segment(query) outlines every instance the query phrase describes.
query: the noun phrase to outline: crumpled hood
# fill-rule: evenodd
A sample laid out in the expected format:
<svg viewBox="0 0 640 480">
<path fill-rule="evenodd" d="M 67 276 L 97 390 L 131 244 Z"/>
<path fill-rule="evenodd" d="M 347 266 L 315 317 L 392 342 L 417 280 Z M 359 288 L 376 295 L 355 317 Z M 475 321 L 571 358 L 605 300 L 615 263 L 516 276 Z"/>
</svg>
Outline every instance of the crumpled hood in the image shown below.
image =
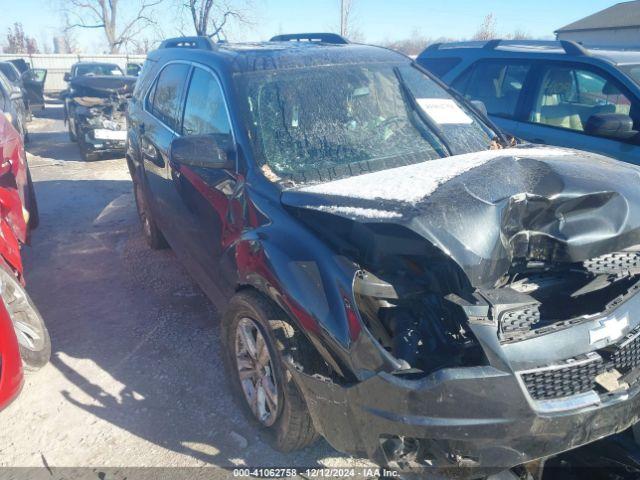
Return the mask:
<svg viewBox="0 0 640 480">
<path fill-rule="evenodd" d="M 103 96 L 108 97 L 114 94 L 123 95 L 130 95 L 133 91 L 137 78 L 130 76 L 82 76 L 71 80 L 70 85 L 74 91 L 74 96 Z"/>
<path fill-rule="evenodd" d="M 281 199 L 285 205 L 318 210 L 363 222 L 382 222 L 400 224 L 422 236 L 457 262 L 475 287 L 493 285 L 508 269 L 514 259 L 577 262 L 640 244 L 640 168 L 598 155 L 569 149 L 523 146 L 514 148 L 465 154 L 284 191 Z"/>
</svg>

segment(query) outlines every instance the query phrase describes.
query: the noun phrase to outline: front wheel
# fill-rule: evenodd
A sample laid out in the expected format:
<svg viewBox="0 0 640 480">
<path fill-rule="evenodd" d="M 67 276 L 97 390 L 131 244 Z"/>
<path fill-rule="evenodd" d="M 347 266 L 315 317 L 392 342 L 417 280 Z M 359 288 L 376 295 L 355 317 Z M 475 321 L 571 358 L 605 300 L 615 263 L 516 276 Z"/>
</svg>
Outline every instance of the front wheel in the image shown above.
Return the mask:
<svg viewBox="0 0 640 480">
<path fill-rule="evenodd" d="M 168 246 L 164 236 L 157 225 L 149 208 L 142 188 L 138 181 L 134 180 L 133 184 L 135 200 L 138 214 L 142 227 L 144 236 L 147 243 L 152 249 L 157 250 L 167 248 Z"/>
<path fill-rule="evenodd" d="M 77 140 L 77 136 L 75 130 L 75 129 L 71 121 L 71 119 L 68 119 L 67 124 L 68 128 L 68 132 L 69 138 L 71 142 L 76 142 Z"/>
<path fill-rule="evenodd" d="M 51 340 L 44 321 L 37 308 L 20 282 L 8 271 L 4 268 L 0 268 L 0 295 L 12 320 L 19 345 L 21 357 L 26 369 L 34 371 L 39 369 L 48 363 L 51 353 Z"/>
<path fill-rule="evenodd" d="M 86 162 L 94 161 L 99 159 L 99 156 L 97 152 L 91 151 L 84 137 L 84 134 L 81 128 L 79 131 L 76 127 L 75 129 L 76 137 L 80 152 L 82 160 Z"/>
<path fill-rule="evenodd" d="M 248 417 L 269 434 L 275 447 L 280 451 L 287 452 L 300 449 L 313 443 L 318 437 L 304 399 L 283 361 L 284 350 L 295 340 L 295 331 L 283 312 L 278 307 L 256 292 L 244 291 L 234 296 L 222 322 L 222 338 L 224 343 L 225 359 L 234 389 Z"/>
</svg>

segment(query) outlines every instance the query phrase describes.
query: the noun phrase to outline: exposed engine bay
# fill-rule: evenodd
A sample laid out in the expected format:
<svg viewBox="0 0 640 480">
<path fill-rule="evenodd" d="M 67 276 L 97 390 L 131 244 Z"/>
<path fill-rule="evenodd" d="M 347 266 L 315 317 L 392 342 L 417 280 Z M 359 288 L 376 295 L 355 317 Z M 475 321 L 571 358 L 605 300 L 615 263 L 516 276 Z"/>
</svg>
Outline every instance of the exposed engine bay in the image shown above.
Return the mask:
<svg viewBox="0 0 640 480">
<path fill-rule="evenodd" d="M 307 211 L 303 217 L 311 227 L 330 223 L 332 227 L 323 232 L 324 237 L 351 258 L 358 258 L 361 267 L 354 280 L 354 292 L 360 314 L 372 334 L 385 349 L 403 363 L 403 369 L 413 373 L 429 373 L 441 368 L 476 365 L 483 363 L 483 353 L 470 327 L 474 323 L 488 323 L 496 326 L 500 343 L 515 342 L 567 327 L 611 310 L 640 288 L 640 251 L 632 250 L 612 253 L 573 263 L 547 263 L 539 261 L 516 261 L 494 288 L 475 288 L 460 267 L 448 257 L 410 230 L 399 226 L 380 223 L 365 225 L 340 218 L 326 218 L 326 214 Z"/>
<path fill-rule="evenodd" d="M 65 109 L 71 138 L 78 142 L 82 153 L 85 158 L 94 156 L 99 152 L 123 151 L 125 147 L 126 133 L 126 111 L 128 100 L 132 94 L 135 77 L 113 77 L 85 76 L 71 80 L 69 89 L 65 94 Z"/>
<path fill-rule="evenodd" d="M 347 205 L 344 184 L 357 182 L 360 176 L 338 181 L 335 193 L 325 184 L 319 188 L 284 193 L 282 200 L 295 208 L 296 215 L 337 250 L 360 266 L 352 287 L 362 321 L 382 347 L 400 361 L 406 372 L 425 375 L 441 368 L 487 364 L 485 343 L 492 339 L 477 339 L 474 326 L 491 326 L 499 344 L 507 345 L 557 331 L 609 313 L 635 293 L 640 285 L 640 199 L 636 191 L 637 172 L 632 172 L 633 185 L 616 172 L 609 191 L 598 177 L 600 192 L 585 190 L 593 180 L 582 174 L 565 180 L 559 171 L 583 168 L 570 160 L 554 165 L 554 159 L 534 160 L 533 149 L 520 148 L 522 159 L 495 153 L 492 168 L 513 173 L 507 181 L 489 177 L 487 164 L 448 180 L 422 201 L 405 202 L 401 195 L 411 186 L 385 187 L 389 198 L 369 199 L 365 184 L 356 194 L 356 208 Z M 581 346 L 586 354 L 615 338 L 594 333 L 591 342 Z M 592 172 L 599 177 L 608 167 L 595 161 Z M 525 359 L 520 359 L 521 366 L 540 366 Z M 629 320 L 620 319 L 620 335 Z"/>
</svg>

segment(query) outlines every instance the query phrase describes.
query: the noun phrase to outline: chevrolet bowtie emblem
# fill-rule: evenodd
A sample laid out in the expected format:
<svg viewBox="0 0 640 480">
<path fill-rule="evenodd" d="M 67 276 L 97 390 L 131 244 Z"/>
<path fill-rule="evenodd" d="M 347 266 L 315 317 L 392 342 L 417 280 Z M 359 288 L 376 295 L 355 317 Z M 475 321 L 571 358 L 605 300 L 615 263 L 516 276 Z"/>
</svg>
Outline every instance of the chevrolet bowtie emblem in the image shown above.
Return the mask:
<svg viewBox="0 0 640 480">
<path fill-rule="evenodd" d="M 594 328 L 589 331 L 590 339 L 590 344 L 593 344 L 605 339 L 610 341 L 614 341 L 621 337 L 625 328 L 628 327 L 629 323 L 628 315 L 625 315 L 619 319 L 615 317 L 599 321 L 600 326 Z"/>
</svg>

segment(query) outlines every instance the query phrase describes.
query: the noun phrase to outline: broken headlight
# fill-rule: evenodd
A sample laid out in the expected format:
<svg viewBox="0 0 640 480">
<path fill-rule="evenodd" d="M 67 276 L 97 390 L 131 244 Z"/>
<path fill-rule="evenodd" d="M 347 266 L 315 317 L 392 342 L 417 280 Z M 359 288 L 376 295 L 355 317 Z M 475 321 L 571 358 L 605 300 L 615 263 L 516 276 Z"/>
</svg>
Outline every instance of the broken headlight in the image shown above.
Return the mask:
<svg viewBox="0 0 640 480">
<path fill-rule="evenodd" d="M 440 292 L 430 291 L 420 279 L 401 274 L 390 275 L 388 281 L 368 271 L 360 270 L 355 275 L 353 287 L 359 313 L 364 323 L 380 345 L 397 359 L 406 363 L 407 368 L 430 372 L 440 368 L 483 364 L 485 360 L 484 355 L 473 335 L 465 326 L 463 316 L 457 307 L 446 300 Z"/>
</svg>

